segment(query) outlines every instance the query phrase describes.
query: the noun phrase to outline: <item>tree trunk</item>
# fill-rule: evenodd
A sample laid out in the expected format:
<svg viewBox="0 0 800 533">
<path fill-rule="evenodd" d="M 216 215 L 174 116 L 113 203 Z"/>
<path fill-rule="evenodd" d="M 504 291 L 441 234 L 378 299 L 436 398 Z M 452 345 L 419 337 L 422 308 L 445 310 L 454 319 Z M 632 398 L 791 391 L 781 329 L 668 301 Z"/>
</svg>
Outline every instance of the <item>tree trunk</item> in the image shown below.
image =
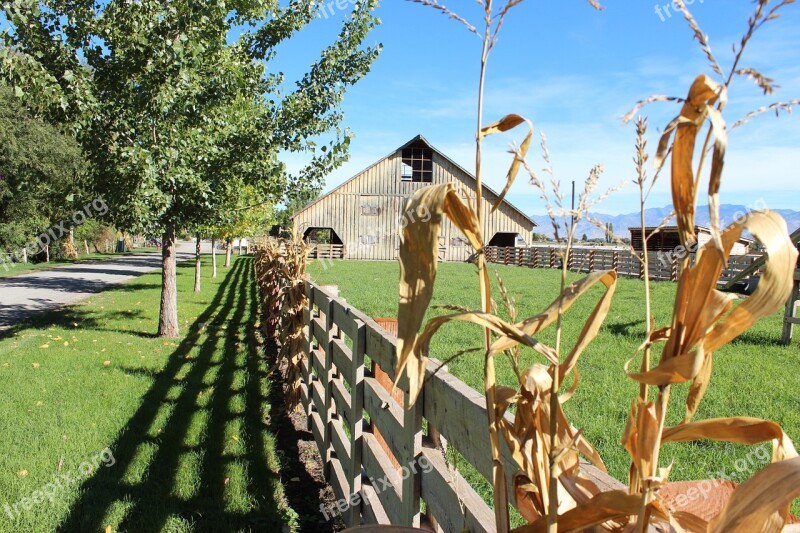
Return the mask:
<svg viewBox="0 0 800 533">
<path fill-rule="evenodd" d="M 215 279 L 217 278 L 217 268 L 216 245 L 216 239 L 212 238 L 211 242 L 212 252 L 212 278 Z"/>
<path fill-rule="evenodd" d="M 195 275 L 195 279 L 194 292 L 198 294 L 201 290 L 201 237 L 198 235 L 196 239 L 196 252 Z"/>
<path fill-rule="evenodd" d="M 226 244 L 227 244 L 226 249 L 226 254 L 225 265 L 224 263 L 225 268 L 229 268 L 231 264 L 231 259 L 233 242 L 232 240 L 228 240 Z"/>
<path fill-rule="evenodd" d="M 84 240 L 84 247 L 86 255 L 89 255 L 90 253 L 90 252 L 87 240 Z"/>
<path fill-rule="evenodd" d="M 176 238 L 175 227 L 173 223 L 168 223 L 163 236 L 162 259 L 162 285 L 161 302 L 158 333 L 160 337 L 175 338 L 179 336 L 179 328 L 177 312 L 176 262 Z"/>
<path fill-rule="evenodd" d="M 242 239 L 240 238 L 239 240 L 238 255 L 241 256 L 243 255 L 242 248 Z"/>
<path fill-rule="evenodd" d="M 45 248 L 45 262 L 49 263 L 50 262 L 49 245 L 46 245 Z"/>
</svg>

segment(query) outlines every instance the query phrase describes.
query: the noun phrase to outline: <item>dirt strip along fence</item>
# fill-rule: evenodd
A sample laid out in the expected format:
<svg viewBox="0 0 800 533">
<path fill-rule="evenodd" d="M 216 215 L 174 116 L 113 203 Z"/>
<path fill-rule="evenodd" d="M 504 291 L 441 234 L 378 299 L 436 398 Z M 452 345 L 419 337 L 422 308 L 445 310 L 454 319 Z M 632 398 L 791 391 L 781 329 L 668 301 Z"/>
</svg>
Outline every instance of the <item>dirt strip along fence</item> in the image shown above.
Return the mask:
<svg viewBox="0 0 800 533">
<path fill-rule="evenodd" d="M 484 396 L 444 370 L 434 371 L 439 364 L 433 360 L 428 366 L 426 383 L 419 399 L 411 409 L 402 409 L 397 393 L 393 396 L 375 376 L 373 368 L 376 363 L 393 380 L 397 360 L 396 339 L 370 318 L 312 282 L 304 282 L 309 305 L 305 311 L 306 333 L 306 357 L 302 363 L 301 403 L 324 464 L 325 475 L 339 502 L 339 508 L 328 510 L 328 516 L 340 511 L 349 527 L 361 524 L 428 525 L 436 531 L 457 532 L 461 531 L 484 532 L 495 531 L 493 511 L 463 477 L 447 463 L 442 446 L 452 447 L 486 479 L 491 481 L 492 467 Z M 599 486 L 608 490 L 624 488 L 619 482 L 586 463 L 584 470 Z M 517 470 L 504 443 L 504 456 L 509 480 Z M 402 378 L 399 385 L 404 405 L 408 405 L 408 383 Z M 371 429 L 379 428 L 381 439 L 377 439 Z"/>
<path fill-rule="evenodd" d="M 573 248 L 569 259 L 568 270 L 585 273 L 614 269 L 620 277 L 644 279 L 644 265 L 640 258 L 642 254 L 635 255 L 628 249 L 598 248 Z M 490 247 L 485 248 L 487 261 L 492 263 L 521 266 L 532 268 L 562 268 L 559 248 L 544 246 L 522 247 Z M 664 252 L 651 252 L 649 261 L 650 279 L 658 281 L 678 281 L 680 257 L 672 252 Z M 719 282 L 724 283 L 731 279 L 751 265 L 760 258 L 762 254 L 751 254 L 742 256 L 732 256 L 727 267 L 721 274 Z M 692 254 L 692 265 L 695 261 L 696 254 Z"/>
</svg>

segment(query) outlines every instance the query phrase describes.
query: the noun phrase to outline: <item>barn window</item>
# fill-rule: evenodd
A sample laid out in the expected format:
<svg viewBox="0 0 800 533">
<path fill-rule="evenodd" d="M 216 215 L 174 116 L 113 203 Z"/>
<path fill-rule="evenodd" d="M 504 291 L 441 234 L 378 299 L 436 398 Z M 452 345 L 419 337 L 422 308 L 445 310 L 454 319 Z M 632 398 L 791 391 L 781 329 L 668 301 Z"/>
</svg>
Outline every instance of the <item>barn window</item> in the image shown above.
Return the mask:
<svg viewBox="0 0 800 533">
<path fill-rule="evenodd" d="M 375 245 L 379 244 L 379 237 L 376 235 L 360 235 L 359 240 L 361 245 Z"/>
<path fill-rule="evenodd" d="M 451 240 L 451 246 L 456 247 L 460 247 L 467 246 L 468 242 L 466 238 L 462 237 L 452 237 Z"/>
<path fill-rule="evenodd" d="M 361 216 L 379 216 L 381 212 L 381 208 L 377 206 L 363 205 L 361 207 Z"/>
<path fill-rule="evenodd" d="M 402 150 L 401 175 L 401 180 L 406 182 L 431 183 L 433 173 L 432 150 L 422 143 L 416 143 Z"/>
</svg>

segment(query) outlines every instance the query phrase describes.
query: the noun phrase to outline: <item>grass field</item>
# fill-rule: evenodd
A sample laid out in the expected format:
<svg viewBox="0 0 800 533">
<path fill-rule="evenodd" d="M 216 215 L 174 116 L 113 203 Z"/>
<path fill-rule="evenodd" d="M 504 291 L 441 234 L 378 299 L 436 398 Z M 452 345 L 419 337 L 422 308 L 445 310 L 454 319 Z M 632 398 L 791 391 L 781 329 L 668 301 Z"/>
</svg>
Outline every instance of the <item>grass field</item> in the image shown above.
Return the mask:
<svg viewBox="0 0 800 533">
<path fill-rule="evenodd" d="M 0 278 L 4 277 L 13 276 L 35 271 L 48 270 L 54 268 L 93 261 L 100 261 L 117 257 L 133 253 L 146 253 L 157 252 L 156 248 L 139 248 L 132 252 L 128 252 L 125 254 L 101 253 L 91 253 L 87 255 L 83 255 L 76 259 L 62 259 L 39 263 L 0 263 Z"/>
<path fill-rule="evenodd" d="M 621 279 L 608 317 L 598 337 L 583 355 L 578 365 L 581 380 L 577 393 L 564 407 L 568 417 L 600 452 L 612 476 L 626 482 L 629 458 L 620 441 L 630 404 L 638 392 L 638 386 L 624 375 L 623 365 L 642 342 L 645 330 L 644 283 L 638 280 Z M 715 354 L 712 383 L 695 419 L 745 415 L 778 421 L 796 442 L 800 437 L 800 349 L 779 346 L 782 318 L 780 313 L 758 323 L 750 330 Z M 339 284 L 341 296 L 372 317 L 396 317 L 399 268 L 396 262 L 336 262 L 314 263 L 309 268 L 312 279 L 318 282 Z M 670 480 L 705 479 L 718 477 L 721 472 L 737 481 L 743 481 L 768 462 L 771 452 L 767 444 L 757 448 L 703 441 L 691 443 L 665 445 L 662 454 L 662 465 L 674 464 Z M 516 300 L 521 318 L 537 314 L 556 298 L 559 290 L 560 271 L 490 265 L 493 280 L 497 271 Z M 475 309 L 479 308 L 479 295 L 474 266 L 466 264 L 443 263 L 440 267 L 432 304 L 456 304 Z M 431 354 L 443 361 L 460 350 L 482 345 L 478 326 L 460 323 L 447 325 L 434 337 Z M 564 347 L 570 349 L 602 291 L 596 288 L 574 305 L 565 318 Z M 483 357 L 481 353 L 470 353 L 449 364 L 452 373 L 479 391 L 483 385 Z M 653 310 L 658 326 L 669 324 L 676 285 L 663 282 L 653 284 Z M 668 424 L 677 424 L 685 414 L 686 386 L 673 387 Z M 515 380 L 508 361 L 498 359 L 498 382 L 515 387 Z M 553 347 L 555 329 L 551 327 L 538 338 Z M 527 365 L 539 360 L 529 350 L 523 357 Z M 480 490 L 486 497 L 491 488 L 481 482 Z M 443 314 L 442 310 L 431 309 L 427 315 Z M 579 274 L 570 273 L 570 281 L 578 280 Z M 800 508 L 796 501 L 793 510 L 796 515 Z M 478 483 L 475 476 L 469 475 L 470 482 Z"/>
<path fill-rule="evenodd" d="M 257 307 L 252 258 L 240 258 L 216 280 L 203 279 L 203 292 L 193 293 L 193 263 L 183 263 L 178 270 L 179 304 L 182 338 L 166 341 L 156 337 L 161 273 L 150 274 L 79 304 L 19 327 L 0 341 L 0 418 L 3 422 L 0 438 L 0 526 L 2 532 L 90 531 L 171 532 L 196 531 L 280 531 L 297 523 L 297 516 L 286 506 L 274 437 L 269 427 L 269 390 L 263 353 L 256 333 Z"/>
</svg>

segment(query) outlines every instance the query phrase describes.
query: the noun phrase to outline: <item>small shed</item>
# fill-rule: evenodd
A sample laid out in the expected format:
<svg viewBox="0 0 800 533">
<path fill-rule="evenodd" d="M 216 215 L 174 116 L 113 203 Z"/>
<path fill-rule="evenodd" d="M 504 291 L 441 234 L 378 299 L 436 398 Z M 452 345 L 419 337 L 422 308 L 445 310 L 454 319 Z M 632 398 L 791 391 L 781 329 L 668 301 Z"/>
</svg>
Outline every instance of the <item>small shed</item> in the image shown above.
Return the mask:
<svg viewBox="0 0 800 533">
<path fill-rule="evenodd" d="M 668 226 L 662 228 L 656 233 L 657 227 L 646 227 L 645 230 L 648 240 L 648 252 L 672 252 L 678 249 L 681 245 L 677 226 Z M 731 256 L 742 256 L 748 254 L 750 246 L 754 241 L 751 239 L 741 237 L 734 245 L 731 252 Z M 635 251 L 642 253 L 643 248 L 642 227 L 630 227 L 631 243 Z M 704 226 L 695 226 L 695 232 L 698 238 L 697 247 L 698 249 L 703 246 L 712 239 L 711 229 Z"/>
<path fill-rule="evenodd" d="M 409 221 L 403 220 L 405 203 L 420 188 L 434 184 L 449 183 L 464 184 L 466 191 L 461 200 L 474 202 L 476 180 L 474 176 L 434 147 L 423 136 L 419 135 L 320 198 L 310 203 L 294 215 L 293 220 L 295 232 L 302 234 L 307 241 L 343 251 L 341 256 L 350 259 L 373 260 L 394 260 L 399 256 L 399 230 Z M 498 197 L 498 193 L 483 185 L 483 230 L 488 245 L 510 247 L 530 244 L 535 221 L 505 200 L 493 214 L 488 213 Z M 439 247 L 439 259 L 447 261 L 465 261 L 475 252 L 463 234 L 448 219 L 443 219 Z M 417 214 L 424 222 L 425 213 Z"/>
</svg>

